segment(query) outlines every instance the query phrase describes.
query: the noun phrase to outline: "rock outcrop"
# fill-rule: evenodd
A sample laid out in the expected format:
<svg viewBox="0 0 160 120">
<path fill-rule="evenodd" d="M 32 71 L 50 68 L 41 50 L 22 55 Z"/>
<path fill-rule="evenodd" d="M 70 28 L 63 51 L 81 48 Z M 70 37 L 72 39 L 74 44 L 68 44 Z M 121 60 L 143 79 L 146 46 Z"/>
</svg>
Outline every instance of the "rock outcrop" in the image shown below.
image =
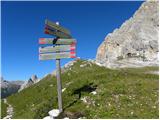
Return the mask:
<svg viewBox="0 0 160 120">
<path fill-rule="evenodd" d="M 28 87 L 40 81 L 40 79 L 37 79 L 39 78 L 35 75 L 32 75 L 30 79 L 27 81 L 25 81 L 25 83 L 21 85 L 20 89 L 17 91 L 19 92 Z"/>
<path fill-rule="evenodd" d="M 97 51 L 96 60 L 97 63 L 107 67 L 113 68 L 116 67 L 136 67 L 141 66 L 158 65 L 158 51 L 159 53 L 158 44 L 159 23 L 159 14 L 158 1 L 145 1 L 141 6 L 130 19 L 124 22 L 119 29 L 115 29 L 112 33 L 108 34 L 105 39 L 99 47 Z"/>
</svg>

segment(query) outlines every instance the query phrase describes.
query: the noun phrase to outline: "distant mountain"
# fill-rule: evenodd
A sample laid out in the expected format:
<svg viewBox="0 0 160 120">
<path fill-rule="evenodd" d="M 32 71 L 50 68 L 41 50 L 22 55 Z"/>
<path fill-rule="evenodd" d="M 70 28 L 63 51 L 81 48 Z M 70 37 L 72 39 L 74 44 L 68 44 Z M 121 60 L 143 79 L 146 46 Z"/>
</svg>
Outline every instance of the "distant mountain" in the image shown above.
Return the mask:
<svg viewBox="0 0 160 120">
<path fill-rule="evenodd" d="M 151 1 L 147 0 L 149 1 L 145 1 L 130 19 L 125 21 L 121 26 L 119 29 L 115 29 L 112 33 L 108 34 L 105 39 L 99 47 L 97 51 L 96 60 L 96 62 L 104 66 L 112 68 L 117 67 L 130 67 L 149 66 L 158 65 L 158 54 L 159 50 L 158 45 L 159 25 L 159 6 L 158 1 Z"/>
<path fill-rule="evenodd" d="M 23 83 L 18 91 L 19 92 L 26 88 L 31 86 L 32 85 L 33 85 L 41 80 L 39 79 L 38 78 L 36 75 L 32 75 L 30 79 L 27 81 L 26 81 Z"/>
<path fill-rule="evenodd" d="M 18 92 L 19 92 L 26 88 L 31 86 L 32 85 L 33 85 L 41 80 L 35 75 L 32 75 L 30 79 L 26 81 L 22 81 L 18 80 L 14 81 L 8 81 L 3 79 L 3 77 L 1 77 L 1 84 L 0 82 L 1 86 L 1 97 L 3 98 L 7 97 L 12 94 Z"/>
<path fill-rule="evenodd" d="M 3 98 L 7 97 L 12 94 L 17 92 L 22 84 L 25 82 L 20 80 L 14 81 L 10 81 L 4 80 L 1 76 L 0 86 L 1 84 L 1 98 Z"/>
</svg>

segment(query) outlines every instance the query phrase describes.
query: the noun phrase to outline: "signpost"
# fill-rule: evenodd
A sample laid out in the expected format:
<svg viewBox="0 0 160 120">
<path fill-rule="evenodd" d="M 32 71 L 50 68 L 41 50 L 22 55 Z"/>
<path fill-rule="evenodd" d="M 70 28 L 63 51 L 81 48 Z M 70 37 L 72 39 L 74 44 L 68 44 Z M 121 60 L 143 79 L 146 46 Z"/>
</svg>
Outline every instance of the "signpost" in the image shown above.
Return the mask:
<svg viewBox="0 0 160 120">
<path fill-rule="evenodd" d="M 40 38 L 39 40 L 39 44 L 46 45 L 53 45 L 51 46 L 43 47 L 39 47 L 39 60 L 49 60 L 56 59 L 56 71 L 57 83 L 58 101 L 59 113 L 63 112 L 62 99 L 62 86 L 60 74 L 61 72 L 60 63 L 60 59 L 65 58 L 75 58 L 76 56 L 76 51 L 75 53 L 76 47 L 76 40 L 71 37 L 71 35 L 70 31 L 63 27 L 59 26 L 59 23 L 54 23 L 48 20 L 45 20 L 45 33 L 51 35 L 55 36 L 57 38 Z"/>
</svg>

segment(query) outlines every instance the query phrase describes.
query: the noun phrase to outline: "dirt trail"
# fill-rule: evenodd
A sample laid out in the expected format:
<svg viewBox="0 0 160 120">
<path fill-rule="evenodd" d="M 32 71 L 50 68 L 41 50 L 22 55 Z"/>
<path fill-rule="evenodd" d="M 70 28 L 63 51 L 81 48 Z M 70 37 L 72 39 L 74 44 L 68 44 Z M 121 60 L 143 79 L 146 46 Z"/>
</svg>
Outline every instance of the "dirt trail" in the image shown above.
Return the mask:
<svg viewBox="0 0 160 120">
<path fill-rule="evenodd" d="M 7 115 L 2 119 L 11 119 L 13 115 L 13 109 L 12 105 L 10 105 L 7 101 L 7 99 L 4 99 L 4 103 L 8 105 L 7 110 Z"/>
</svg>

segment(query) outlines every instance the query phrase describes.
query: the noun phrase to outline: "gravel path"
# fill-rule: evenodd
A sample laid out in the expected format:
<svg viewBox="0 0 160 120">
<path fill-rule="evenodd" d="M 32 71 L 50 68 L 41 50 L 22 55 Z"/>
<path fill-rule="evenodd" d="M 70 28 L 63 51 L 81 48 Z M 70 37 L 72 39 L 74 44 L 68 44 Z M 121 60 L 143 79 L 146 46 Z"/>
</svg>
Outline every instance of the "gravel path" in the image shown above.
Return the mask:
<svg viewBox="0 0 160 120">
<path fill-rule="evenodd" d="M 13 115 L 13 109 L 12 105 L 10 105 L 7 101 L 7 99 L 4 99 L 4 103 L 8 105 L 7 110 L 7 116 L 6 116 L 2 119 L 11 119 Z"/>
</svg>

